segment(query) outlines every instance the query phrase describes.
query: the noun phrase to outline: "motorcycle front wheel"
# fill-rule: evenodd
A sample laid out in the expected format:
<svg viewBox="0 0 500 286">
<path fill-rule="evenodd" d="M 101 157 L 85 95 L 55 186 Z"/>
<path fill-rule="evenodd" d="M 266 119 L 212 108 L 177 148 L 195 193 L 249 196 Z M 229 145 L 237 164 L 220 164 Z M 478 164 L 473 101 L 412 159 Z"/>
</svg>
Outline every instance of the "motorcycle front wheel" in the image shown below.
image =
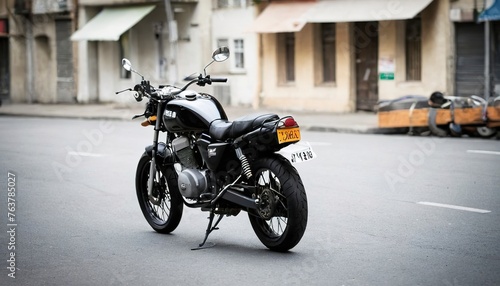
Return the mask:
<svg viewBox="0 0 500 286">
<path fill-rule="evenodd" d="M 303 184 L 297 171 L 290 163 L 290 162 L 281 156 L 277 155 L 271 157 L 259 159 L 252 164 L 252 168 L 254 180 L 254 184 L 256 188 L 256 195 L 259 200 L 259 206 L 257 212 L 249 212 L 249 219 L 253 229 L 259 239 L 265 246 L 274 251 L 285 252 L 297 245 L 301 239 L 306 229 L 308 213 L 307 198 Z"/>
<path fill-rule="evenodd" d="M 167 167 L 163 170 L 157 169 L 156 175 L 154 179 L 153 190 L 152 194 L 158 202 L 154 203 L 148 198 L 148 182 L 150 169 L 151 159 L 145 152 L 139 160 L 136 175 L 136 191 L 139 204 L 143 214 L 147 221 L 154 230 L 160 233 L 169 233 L 176 229 L 181 220 L 183 209 L 183 200 L 177 188 L 177 174 L 173 166 Z"/>
</svg>

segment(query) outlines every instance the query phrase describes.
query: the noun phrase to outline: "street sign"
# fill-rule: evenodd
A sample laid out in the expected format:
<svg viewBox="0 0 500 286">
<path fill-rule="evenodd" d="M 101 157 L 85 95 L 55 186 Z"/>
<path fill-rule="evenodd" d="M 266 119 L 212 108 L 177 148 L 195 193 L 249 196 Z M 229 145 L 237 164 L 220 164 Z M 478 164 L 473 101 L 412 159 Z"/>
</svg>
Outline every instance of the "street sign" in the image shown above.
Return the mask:
<svg viewBox="0 0 500 286">
<path fill-rule="evenodd" d="M 394 80 L 394 72 L 387 72 L 383 73 L 379 73 L 379 79 L 382 80 Z"/>
</svg>

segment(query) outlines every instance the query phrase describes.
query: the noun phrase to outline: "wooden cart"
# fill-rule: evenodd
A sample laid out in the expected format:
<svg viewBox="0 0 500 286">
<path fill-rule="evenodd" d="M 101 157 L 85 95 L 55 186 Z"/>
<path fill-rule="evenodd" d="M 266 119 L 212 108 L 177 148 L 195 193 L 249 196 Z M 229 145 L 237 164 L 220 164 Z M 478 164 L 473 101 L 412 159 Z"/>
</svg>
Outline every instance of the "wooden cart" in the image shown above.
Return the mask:
<svg viewBox="0 0 500 286">
<path fill-rule="evenodd" d="M 438 109 L 436 116 L 436 125 L 447 125 L 453 121 L 455 124 L 464 125 L 479 126 L 483 125 L 491 128 L 500 127 L 500 106 L 493 107 L 489 105 L 486 112 L 486 118 L 483 118 L 483 107 L 465 108 L 457 108 L 452 111 L 449 109 Z M 393 128 L 416 127 L 424 127 L 429 126 L 428 118 L 429 108 L 413 109 L 408 109 L 400 110 L 384 111 L 378 112 L 378 124 L 379 128 Z"/>
</svg>

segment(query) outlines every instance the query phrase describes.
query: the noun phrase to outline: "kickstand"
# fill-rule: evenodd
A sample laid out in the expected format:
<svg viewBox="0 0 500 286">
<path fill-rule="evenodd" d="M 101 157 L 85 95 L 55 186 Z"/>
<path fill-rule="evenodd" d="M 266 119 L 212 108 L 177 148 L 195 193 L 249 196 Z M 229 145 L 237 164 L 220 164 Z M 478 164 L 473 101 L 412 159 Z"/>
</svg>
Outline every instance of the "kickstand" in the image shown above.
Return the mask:
<svg viewBox="0 0 500 286">
<path fill-rule="evenodd" d="M 215 246 L 215 243 L 208 243 L 206 246 L 205 244 L 207 240 L 208 237 L 213 230 L 217 230 L 218 229 L 217 226 L 222 219 L 224 215 L 220 214 L 215 224 L 212 226 L 215 215 L 214 210 L 213 208 L 211 212 L 210 211 L 209 221 L 204 239 L 202 243 L 198 245 L 199 246 L 191 249 L 192 250 L 198 250 L 208 248 Z"/>
</svg>

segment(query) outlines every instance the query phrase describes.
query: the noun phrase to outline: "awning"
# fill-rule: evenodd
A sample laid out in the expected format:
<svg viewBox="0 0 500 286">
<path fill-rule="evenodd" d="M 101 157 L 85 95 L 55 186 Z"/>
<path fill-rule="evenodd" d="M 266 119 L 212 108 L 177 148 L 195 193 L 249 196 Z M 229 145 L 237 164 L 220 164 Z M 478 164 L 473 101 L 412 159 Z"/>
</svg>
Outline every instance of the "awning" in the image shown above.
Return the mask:
<svg viewBox="0 0 500 286">
<path fill-rule="evenodd" d="M 304 17 L 307 22 L 316 23 L 341 22 L 362 22 L 373 21 L 396 20 L 409 19 L 414 17 L 432 2 L 432 0 L 334 0 L 332 1 L 318 1 L 312 8 L 308 10 Z"/>
<path fill-rule="evenodd" d="M 413 18 L 430 4 L 434 0 L 325 0 L 314 2 L 273 2 L 266 7 L 247 31 L 261 33 L 298 32 L 308 23 L 362 22 L 373 21 L 396 20 L 408 19 Z"/>
<path fill-rule="evenodd" d="M 154 4 L 146 6 L 132 6 L 112 8 L 105 8 L 96 16 L 86 23 L 83 27 L 72 34 L 71 39 L 73 41 L 87 40 L 90 41 L 118 41 L 121 35 L 132 27 L 155 8 Z"/>
<path fill-rule="evenodd" d="M 480 22 L 485 21 L 496 21 L 500 20 L 500 0 L 495 0 L 495 1 L 490 7 L 485 10 L 480 14 L 478 19 Z"/>
<path fill-rule="evenodd" d="M 265 9 L 256 19 L 251 26 L 246 30 L 250 32 L 265 33 L 296 32 L 298 32 L 305 26 L 306 22 L 303 16 L 308 10 L 317 3 L 311 2 L 290 2 L 286 3 L 272 2 Z"/>
</svg>

